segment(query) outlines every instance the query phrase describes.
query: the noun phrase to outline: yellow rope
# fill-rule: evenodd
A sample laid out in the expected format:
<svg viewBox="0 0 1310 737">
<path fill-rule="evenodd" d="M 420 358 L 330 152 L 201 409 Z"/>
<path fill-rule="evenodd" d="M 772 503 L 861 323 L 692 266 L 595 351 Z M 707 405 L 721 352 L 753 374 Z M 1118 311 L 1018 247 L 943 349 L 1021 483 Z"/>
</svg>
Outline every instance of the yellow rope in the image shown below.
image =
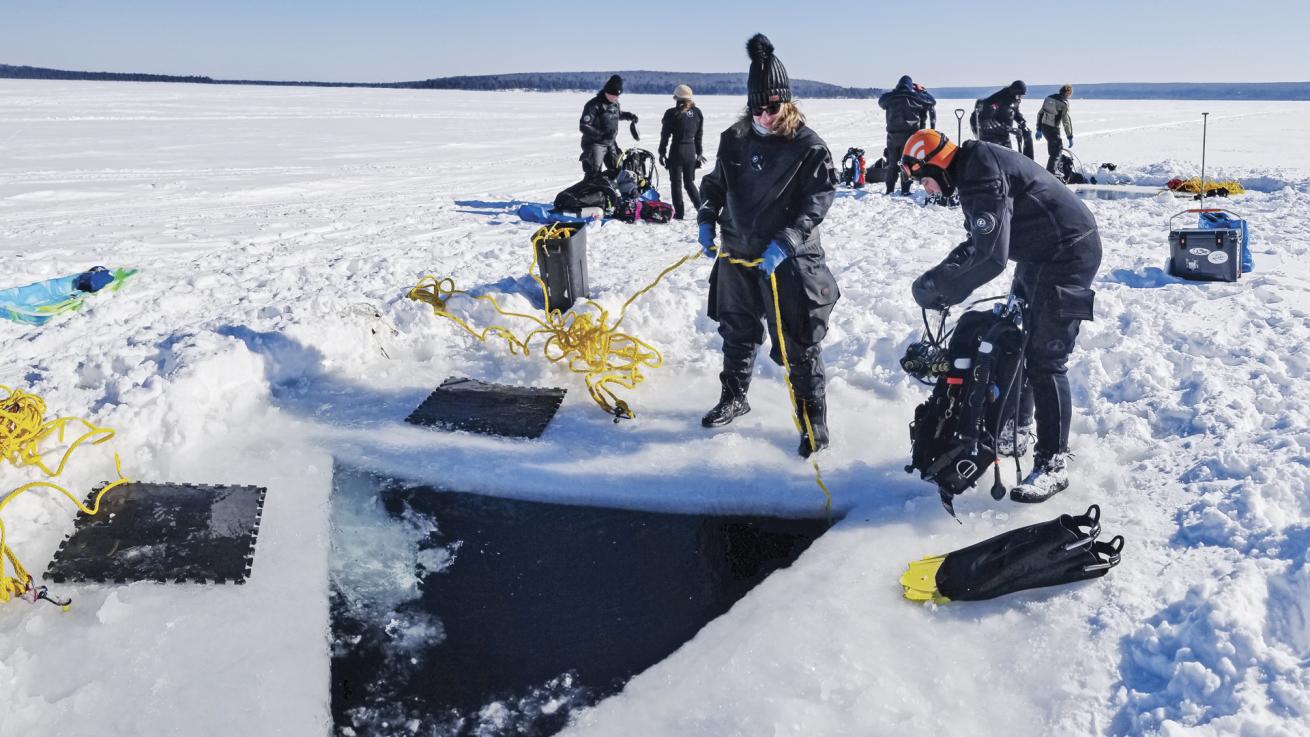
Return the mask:
<svg viewBox="0 0 1310 737">
<path fill-rule="evenodd" d="M 814 470 L 816 483 L 825 496 L 825 514 L 830 520 L 832 496 L 821 476 L 820 469 L 815 458 L 817 450 L 813 436 L 813 430 L 808 411 L 808 405 L 802 408 L 802 417 L 796 417 L 794 409 L 796 405 L 795 391 L 790 380 L 790 366 L 787 356 L 786 343 L 783 331 L 779 293 L 775 274 L 768 274 L 771 286 L 777 333 L 777 340 L 783 365 L 785 382 L 787 386 L 792 409 L 793 422 L 798 432 L 803 432 L 810 445 L 811 451 L 810 461 Z M 725 260 L 731 264 L 753 269 L 764 263 L 762 258 L 750 260 L 739 259 L 728 256 L 723 248 L 718 248 L 717 257 Z M 802 418 L 804 425 L 802 429 Z"/>
<path fill-rule="evenodd" d="M 61 475 L 74 451 L 85 442 L 98 446 L 115 436 L 115 430 L 95 425 L 85 419 L 68 417 L 45 420 L 46 405 L 40 397 L 1 385 L 0 390 L 9 394 L 0 403 L 0 462 L 7 461 L 17 467 L 34 466 L 49 478 Z M 33 579 L 7 544 L 7 531 L 1 518 L 0 521 L 0 604 L 33 591 Z M 78 498 L 61 486 L 47 481 L 37 481 L 22 485 L 0 498 L 0 510 L 23 493 L 38 488 L 53 489 L 71 500 L 78 509 L 89 515 L 96 515 L 105 493 L 129 481 L 123 475 L 119 456 L 115 452 L 114 459 L 118 479 L 102 488 L 97 494 L 91 507 L 84 506 Z M 43 442 L 55 436 L 59 444 L 64 444 L 68 427 L 81 422 L 81 434 L 67 446 L 57 464 L 52 469 L 40 447 Z M 6 573 L 7 567 L 13 569 L 12 577 Z"/>
<path fill-rule="evenodd" d="M 1182 191 L 1199 194 L 1204 189 L 1209 192 L 1219 189 L 1225 189 L 1229 195 L 1237 195 L 1244 194 L 1245 190 L 1242 184 L 1236 180 L 1215 181 L 1207 177 L 1203 188 L 1200 177 L 1194 177 L 1171 184 L 1170 189 L 1176 191 Z"/>
<path fill-rule="evenodd" d="M 436 315 L 450 319 L 482 343 L 493 335 L 505 340 L 512 354 L 528 355 L 530 342 L 538 335 L 547 335 L 543 353 L 552 363 L 564 362 L 571 371 L 584 374 L 590 395 L 606 412 L 617 417 L 636 417 L 629 406 L 615 395 L 610 385 L 633 389 L 644 380 L 640 368 L 659 368 L 664 361 L 658 350 L 637 338 L 617 331 L 630 305 L 657 285 L 668 274 L 701 255 L 699 251 L 683 257 L 662 271 L 653 282 L 634 293 L 623 305 L 616 320 L 610 325 L 608 311 L 590 299 L 584 304 L 597 314 L 551 311 L 547 286 L 537 273 L 537 244 L 546 239 L 568 238 L 575 230 L 554 225 L 541 227 L 533 236 L 533 258 L 529 273 L 542 290 L 546 319 L 504 310 L 492 296 L 482 295 L 472 298 L 489 302 L 499 315 L 528 319 L 541 326 L 521 339 L 507 328 L 492 326 L 479 332 L 447 310 L 447 301 L 455 295 L 468 295 L 466 291 L 456 289 L 452 279 L 426 275 L 407 294 L 408 298 L 431 305 Z M 781 355 L 795 426 L 800 432 L 802 419 L 795 414 L 796 398 L 790 379 L 776 277 L 771 274 L 770 279 Z M 811 446 L 811 463 L 815 473 L 815 480 L 825 497 L 824 513 L 830 517 L 832 498 L 814 456 L 816 450 L 807 406 L 802 411 L 805 434 Z M 764 259 L 745 260 L 729 257 L 724 249 L 719 249 L 717 257 L 746 268 L 758 267 Z"/>
<path fill-rule="evenodd" d="M 566 313 L 550 307 L 548 289 L 538 273 L 537 246 L 544 240 L 570 237 L 576 229 L 554 225 L 541 227 L 533 236 L 533 256 L 529 272 L 543 293 L 545 319 L 533 315 L 507 311 L 490 294 L 471 297 L 489 303 L 499 315 L 532 320 L 538 327 L 521 338 L 508 328 L 493 325 L 479 332 L 447 309 L 447 303 L 454 295 L 469 295 L 466 291 L 456 289 L 452 279 L 426 276 L 407 294 L 409 298 L 429 304 L 436 315 L 450 319 L 481 343 L 494 336 L 505 340 L 512 355 L 527 355 L 534 338 L 545 336 L 541 352 L 550 362 L 564 364 L 570 371 L 583 374 L 590 397 L 603 409 L 617 419 L 635 417 L 635 411 L 615 393 L 617 388 L 633 390 L 645 379 L 641 370 L 661 367 L 664 359 L 659 351 L 641 339 L 618 330 L 629 306 L 660 283 L 665 276 L 698 256 L 699 252 L 683 257 L 665 269 L 648 285 L 634 293 L 624 304 L 612 322 L 609 311 L 589 299 L 582 305 L 590 312 L 573 309 Z"/>
</svg>

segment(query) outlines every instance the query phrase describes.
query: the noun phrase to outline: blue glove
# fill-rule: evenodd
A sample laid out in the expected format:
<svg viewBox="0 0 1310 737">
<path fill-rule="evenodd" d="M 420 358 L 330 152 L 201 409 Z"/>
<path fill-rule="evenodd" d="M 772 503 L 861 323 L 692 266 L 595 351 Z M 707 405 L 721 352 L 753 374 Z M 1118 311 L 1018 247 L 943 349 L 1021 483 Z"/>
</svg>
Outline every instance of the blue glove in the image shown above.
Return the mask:
<svg viewBox="0 0 1310 737">
<path fill-rule="evenodd" d="M 772 276 L 779 265 L 789 257 L 788 253 L 784 249 L 777 240 L 773 240 L 768 245 L 762 255 L 762 263 L 759 265 L 766 275 Z"/>
<path fill-rule="evenodd" d="M 1068 139 L 1068 148 L 1072 148 L 1074 144 L 1073 136 L 1069 136 Z"/>
<path fill-rule="evenodd" d="M 715 232 L 715 226 L 710 223 L 704 223 L 699 225 L 699 234 L 698 241 L 702 248 L 704 255 L 712 259 L 717 258 L 717 248 L 714 242 Z"/>
<path fill-rule="evenodd" d="M 1042 140 L 1043 136 L 1043 134 L 1041 129 L 1040 127 L 1036 130 L 1035 137 L 1038 140 Z"/>
</svg>

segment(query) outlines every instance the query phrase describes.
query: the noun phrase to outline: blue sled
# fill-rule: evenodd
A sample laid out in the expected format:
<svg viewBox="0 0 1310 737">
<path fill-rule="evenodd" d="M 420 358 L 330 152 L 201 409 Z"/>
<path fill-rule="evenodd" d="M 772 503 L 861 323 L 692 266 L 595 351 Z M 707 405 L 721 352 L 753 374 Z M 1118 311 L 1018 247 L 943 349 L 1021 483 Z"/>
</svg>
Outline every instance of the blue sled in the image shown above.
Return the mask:
<svg viewBox="0 0 1310 737">
<path fill-rule="evenodd" d="M 76 311 L 82 307 L 87 297 L 94 293 L 79 288 L 79 280 L 85 287 L 90 271 L 55 278 L 23 286 L 0 290 L 0 317 L 24 324 L 42 325 L 58 315 Z M 96 291 L 117 291 L 132 276 L 138 272 L 134 269 L 117 269 L 112 272 L 113 278 Z"/>
</svg>

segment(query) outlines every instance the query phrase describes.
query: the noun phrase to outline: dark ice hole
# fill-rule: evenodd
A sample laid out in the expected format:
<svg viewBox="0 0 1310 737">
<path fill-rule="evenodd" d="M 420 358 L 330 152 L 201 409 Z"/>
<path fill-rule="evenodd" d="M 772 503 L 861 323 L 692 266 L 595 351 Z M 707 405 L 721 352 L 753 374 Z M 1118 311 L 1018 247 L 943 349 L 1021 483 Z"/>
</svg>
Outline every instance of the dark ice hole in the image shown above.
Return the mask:
<svg viewBox="0 0 1310 737">
<path fill-rule="evenodd" d="M 830 525 L 825 520 L 653 513 L 509 500 L 406 484 L 340 465 L 334 471 L 332 583 L 332 710 L 337 735 L 553 735 L 567 724 L 570 712 L 618 692 L 628 679 L 668 656 L 775 570 L 788 566 Z"/>
</svg>

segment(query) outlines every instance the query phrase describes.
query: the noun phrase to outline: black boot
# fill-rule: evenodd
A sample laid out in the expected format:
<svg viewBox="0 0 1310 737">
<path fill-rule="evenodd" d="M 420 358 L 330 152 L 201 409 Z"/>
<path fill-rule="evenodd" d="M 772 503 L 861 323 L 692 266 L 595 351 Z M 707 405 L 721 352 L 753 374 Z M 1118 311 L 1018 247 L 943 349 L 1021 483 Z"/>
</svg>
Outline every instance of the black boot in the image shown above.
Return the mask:
<svg viewBox="0 0 1310 737">
<path fill-rule="evenodd" d="M 798 452 L 801 457 L 808 458 L 814 453 L 829 447 L 829 432 L 826 420 L 826 400 L 823 395 L 808 398 L 796 397 L 796 408 L 797 418 L 801 426 L 801 436 Z M 808 427 L 813 429 L 813 443 L 807 428 L 807 416 L 808 418 Z"/>
<path fill-rule="evenodd" d="M 732 422 L 735 418 L 750 412 L 750 407 L 746 398 L 746 388 L 738 382 L 723 380 L 721 398 L 717 404 L 702 417 L 702 425 L 707 428 L 724 426 Z"/>
</svg>

